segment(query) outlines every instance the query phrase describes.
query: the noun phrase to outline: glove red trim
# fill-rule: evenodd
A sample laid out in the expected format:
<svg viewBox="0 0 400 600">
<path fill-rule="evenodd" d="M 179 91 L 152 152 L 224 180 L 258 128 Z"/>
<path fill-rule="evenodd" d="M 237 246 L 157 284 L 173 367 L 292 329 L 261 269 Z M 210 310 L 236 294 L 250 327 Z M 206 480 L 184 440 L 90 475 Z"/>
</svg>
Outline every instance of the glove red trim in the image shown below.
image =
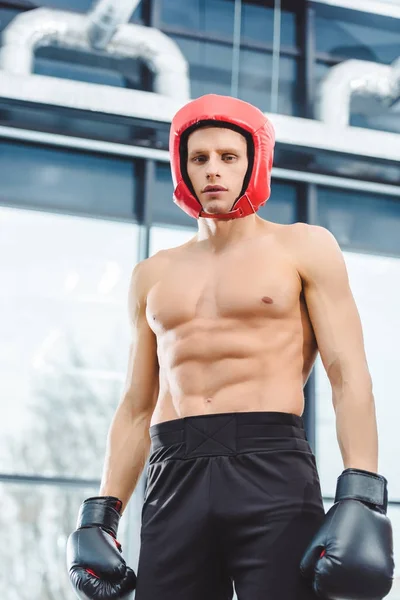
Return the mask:
<svg viewBox="0 0 400 600">
<path fill-rule="evenodd" d="M 90 569 L 86 569 L 86 572 L 98 579 L 100 579 L 100 578 L 95 572 Z"/>
</svg>

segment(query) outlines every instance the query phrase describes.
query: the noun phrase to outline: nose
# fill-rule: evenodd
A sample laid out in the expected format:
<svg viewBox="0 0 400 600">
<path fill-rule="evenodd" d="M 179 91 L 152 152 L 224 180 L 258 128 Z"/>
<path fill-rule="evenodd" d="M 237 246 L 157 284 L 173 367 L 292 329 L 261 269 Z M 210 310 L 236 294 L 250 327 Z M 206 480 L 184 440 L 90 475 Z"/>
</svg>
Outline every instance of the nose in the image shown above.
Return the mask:
<svg viewBox="0 0 400 600">
<path fill-rule="evenodd" d="M 215 178 L 220 176 L 217 157 L 211 155 L 207 163 L 206 174 L 207 179 L 210 179 Z"/>
</svg>

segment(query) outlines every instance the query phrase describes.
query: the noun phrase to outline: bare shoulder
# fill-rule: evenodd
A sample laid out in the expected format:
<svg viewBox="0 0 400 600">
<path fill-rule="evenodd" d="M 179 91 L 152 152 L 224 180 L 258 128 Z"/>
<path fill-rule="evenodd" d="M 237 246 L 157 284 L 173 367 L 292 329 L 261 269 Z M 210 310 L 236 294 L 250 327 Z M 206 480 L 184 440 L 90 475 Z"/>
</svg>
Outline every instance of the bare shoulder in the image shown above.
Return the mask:
<svg viewBox="0 0 400 600">
<path fill-rule="evenodd" d="M 333 268 L 338 265 L 343 263 L 343 255 L 338 243 L 332 233 L 327 229 L 321 226 L 302 223 L 295 223 L 290 225 L 282 225 L 277 232 L 278 237 L 282 244 L 290 255 L 300 275 L 304 278 L 310 277 L 320 269 Z"/>
<path fill-rule="evenodd" d="M 138 296 L 145 299 L 149 291 L 161 278 L 172 264 L 184 253 L 186 249 L 192 242 L 191 240 L 177 247 L 160 250 L 150 257 L 137 263 L 132 272 L 131 281 L 131 289 Z"/>
<path fill-rule="evenodd" d="M 167 250 L 163 250 L 148 258 L 141 261 L 135 265 L 132 272 L 130 286 L 132 293 L 139 298 L 145 298 L 149 290 L 157 281 L 163 272 L 169 265 L 172 258 L 170 252 Z"/>
<path fill-rule="evenodd" d="M 309 247 L 325 246 L 333 243 L 336 244 L 336 240 L 330 231 L 324 227 L 300 222 L 287 225 L 278 225 L 277 234 L 282 237 L 283 240 L 296 246 L 298 244 L 304 245 L 305 244 Z"/>
</svg>

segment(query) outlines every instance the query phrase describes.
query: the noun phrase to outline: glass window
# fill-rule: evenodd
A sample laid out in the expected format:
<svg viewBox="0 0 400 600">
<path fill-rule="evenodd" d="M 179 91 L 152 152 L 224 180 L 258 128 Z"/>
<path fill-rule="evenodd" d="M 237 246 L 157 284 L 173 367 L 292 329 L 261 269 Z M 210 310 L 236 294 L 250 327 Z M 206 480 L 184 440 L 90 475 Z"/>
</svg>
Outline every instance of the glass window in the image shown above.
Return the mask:
<svg viewBox="0 0 400 600">
<path fill-rule="evenodd" d="M 173 188 L 170 165 L 167 163 L 156 163 L 156 177 L 152 184 L 152 207 L 153 223 L 163 224 L 161 223 L 179 225 L 185 227 L 196 227 L 196 221 L 190 217 L 173 202 Z"/>
<path fill-rule="evenodd" d="M 65 52 L 65 60 L 52 60 L 48 58 L 41 57 L 37 57 L 34 64 L 34 73 L 36 74 L 73 80 L 99 84 L 108 85 L 116 87 L 125 87 L 125 80 L 123 76 L 115 70 L 101 68 L 72 62 L 71 52 L 70 57 L 71 63 L 67 62 L 69 53 Z M 46 48 L 46 53 L 49 51 Z"/>
<path fill-rule="evenodd" d="M 379 433 L 379 470 L 389 480 L 389 500 L 400 500 L 400 479 L 398 475 L 398 458 L 400 454 L 400 439 L 398 433 L 398 425 L 400 418 L 400 405 L 398 401 L 400 394 L 398 341 L 400 337 L 400 259 L 391 257 L 365 255 L 351 252 L 344 253 L 349 274 L 350 282 L 363 326 L 366 352 L 373 383 Z M 332 405 L 330 384 L 320 361 L 318 361 L 316 367 L 317 413 L 317 445 L 316 449 L 323 491 L 324 495 L 334 495 L 337 477 L 344 468 L 336 439 L 335 417 Z"/>
<path fill-rule="evenodd" d="M 347 20 L 319 15 L 316 19 L 316 44 L 317 52 L 324 52 L 339 56 L 381 63 L 389 64 L 399 56 L 400 40 L 400 30 L 388 21 L 388 27 Z"/>
<path fill-rule="evenodd" d="M 97 494 L 97 488 L 74 488 L 14 483 L 0 483 L 0 503 L 3 508 L 0 515 L 0 523 L 3 541 L 2 567 L 1 573 L 2 593 L 2 600 L 39 600 L 54 598 L 62 600 L 72 600 L 76 597 L 68 577 L 66 566 L 66 543 L 69 535 L 75 529 L 80 504 L 86 498 Z M 124 514 L 120 522 L 118 537 L 123 548 L 124 556 L 128 561 L 127 550 L 132 543 L 132 531 Z M 137 571 L 137 564 L 133 558 L 138 554 L 136 549 L 132 556 L 133 561 L 128 564 Z M 139 543 L 138 534 L 134 534 L 136 547 Z M 136 512 L 136 522 L 140 520 L 140 513 Z"/>
<path fill-rule="evenodd" d="M 195 98 L 208 93 L 214 93 L 224 95 L 231 95 L 232 73 L 232 47 L 221 44 L 188 39 L 174 35 L 172 36 L 180 47 L 190 66 L 191 96 Z M 254 104 L 263 111 L 270 111 L 271 105 L 272 53 L 241 48 L 240 52 L 239 81 L 239 98 Z M 284 114 L 296 115 L 300 114 L 300 104 L 298 98 L 298 68 L 296 59 L 281 56 L 279 63 L 279 93 L 278 112 Z"/>
<path fill-rule="evenodd" d="M 1 184 L 0 197 L 3 203 L 51 208 L 96 215 L 107 215 L 132 218 L 134 210 L 135 188 L 135 163 L 127 159 L 114 158 L 53 148 L 41 147 L 5 142 L 0 142 L 0 176 Z"/>
<path fill-rule="evenodd" d="M 234 0 L 195 0 L 185 5 L 185 10 L 182 9 L 182 0 L 163 0 L 161 12 L 161 26 L 179 27 L 192 30 L 196 33 L 213 33 L 225 38 L 233 38 L 234 24 Z M 241 27 L 242 39 L 260 42 L 273 42 L 274 9 L 256 2 L 242 2 Z M 296 46 L 296 19 L 294 13 L 283 10 L 281 14 L 281 45 Z"/>
<path fill-rule="evenodd" d="M 41 6 L 43 6 L 60 10 L 68 10 L 76 12 L 81 12 L 86 13 L 92 5 L 92 0 L 41 0 Z"/>
<path fill-rule="evenodd" d="M 262 52 L 251 50 L 241 49 L 240 54 L 239 95 L 240 98 L 255 105 L 263 111 L 271 111 L 272 55 L 271 53 Z M 301 108 L 298 96 L 299 92 L 298 85 L 298 65 L 296 59 L 281 56 L 279 62 L 278 108 L 277 112 L 281 114 L 295 115 L 299 115 Z"/>
<path fill-rule="evenodd" d="M 60 10 L 64 10 L 76 12 L 81 13 L 87 13 L 93 5 L 93 0 L 41 0 L 39 5 Z M 139 7 L 137 7 L 133 14 L 133 19 L 138 19 L 141 12 L 141 6 L 139 1 Z"/>
<path fill-rule="evenodd" d="M 232 46 L 227 46 L 222 44 L 189 39 L 174 35 L 169 36 L 176 41 L 185 57 L 189 63 L 189 68 L 191 87 L 191 97 L 195 98 L 208 93 L 212 93 L 224 95 L 230 95 L 231 88 L 232 50 Z"/>
<path fill-rule="evenodd" d="M 297 221 L 297 189 L 296 184 L 279 181 L 272 179 L 271 196 L 265 205 L 259 209 L 258 214 L 264 219 L 278 223 L 287 224 L 293 223 Z"/>
<path fill-rule="evenodd" d="M 233 35 L 234 25 L 234 3 L 230 0 L 212 0 L 212 2 L 205 0 L 193 0 L 188 3 L 183 3 L 182 0 L 163 0 L 161 4 L 161 25 L 170 26 L 178 26 L 186 29 L 190 29 L 196 32 L 218 34 L 225 37 Z"/>
<path fill-rule="evenodd" d="M 0 8 L 0 31 L 4 30 L 7 26 L 12 20 L 20 11 L 14 9 L 8 8 Z"/>
<path fill-rule="evenodd" d="M 377 115 L 364 115 L 354 114 L 351 116 L 350 125 L 356 127 L 361 127 L 371 129 L 396 133 L 400 133 L 400 120 L 398 117 L 398 111 L 393 108 L 386 110 L 382 107 L 382 112 Z"/>
<path fill-rule="evenodd" d="M 0 271 L 3 275 L 0 295 L 0 400 L 2 417 L 0 421 L 0 472 L 89 478 L 100 478 L 103 463 L 107 432 L 125 380 L 129 340 L 127 301 L 130 276 L 137 259 L 138 227 L 128 224 L 1 208 Z"/>
<path fill-rule="evenodd" d="M 274 16 L 274 8 L 266 6 L 261 3 L 245 2 L 242 5 L 241 31 L 242 39 L 247 39 L 251 41 L 266 42 L 272 42 L 273 38 Z M 296 17 L 295 13 L 282 10 L 281 15 L 281 34 L 280 41 L 282 46 L 288 46 L 292 47 L 296 46 Z"/>
<path fill-rule="evenodd" d="M 340 245 L 344 247 L 386 254 L 400 255 L 400 200 L 389 196 L 368 194 L 363 192 L 327 188 L 320 186 L 318 194 L 318 214 L 319 224 L 329 229 L 336 237 Z"/>
</svg>

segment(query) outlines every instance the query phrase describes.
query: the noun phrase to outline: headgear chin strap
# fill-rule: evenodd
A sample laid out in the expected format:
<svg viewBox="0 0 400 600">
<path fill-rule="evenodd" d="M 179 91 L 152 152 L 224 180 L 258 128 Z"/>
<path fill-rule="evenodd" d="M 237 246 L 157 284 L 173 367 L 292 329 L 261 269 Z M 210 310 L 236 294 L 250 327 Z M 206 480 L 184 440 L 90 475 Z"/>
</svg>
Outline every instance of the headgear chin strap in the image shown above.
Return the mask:
<svg viewBox="0 0 400 600">
<path fill-rule="evenodd" d="M 184 210 L 190 217 L 199 218 L 233 219 L 244 217 L 256 212 L 268 199 L 270 195 L 270 185 L 275 137 L 273 126 L 264 114 L 260 110 L 248 103 L 232 97 L 209 94 L 190 102 L 177 112 L 171 123 L 169 150 L 170 148 L 172 177 L 174 185 L 173 201 Z M 245 136 L 248 145 L 249 165 L 241 194 L 228 213 L 212 214 L 205 212 L 195 194 L 187 173 L 187 140 L 191 132 L 202 126 L 214 126 L 221 127 L 225 126 L 241 133 Z"/>
</svg>

